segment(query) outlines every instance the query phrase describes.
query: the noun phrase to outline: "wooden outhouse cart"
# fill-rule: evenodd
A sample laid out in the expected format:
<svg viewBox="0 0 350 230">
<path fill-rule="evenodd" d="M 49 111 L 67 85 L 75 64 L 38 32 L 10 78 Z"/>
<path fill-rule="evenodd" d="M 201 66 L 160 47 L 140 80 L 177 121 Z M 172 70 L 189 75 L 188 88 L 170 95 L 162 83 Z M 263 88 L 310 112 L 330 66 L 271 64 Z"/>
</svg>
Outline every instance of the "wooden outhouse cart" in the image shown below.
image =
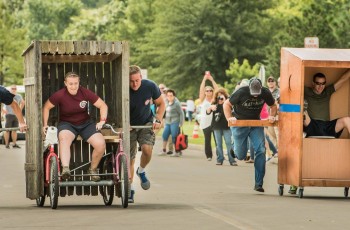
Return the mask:
<svg viewBox="0 0 350 230">
<path fill-rule="evenodd" d="M 344 187 L 344 194 L 347 198 L 350 184 L 350 142 L 348 130 L 344 129 L 341 137 L 337 139 L 307 138 L 303 138 L 303 115 L 304 93 L 304 86 L 311 86 L 313 75 L 318 72 L 324 73 L 327 78 L 327 85 L 336 82 L 347 69 L 350 68 L 350 49 L 319 49 L 297 48 L 282 48 L 281 53 L 280 98 L 279 127 L 278 177 L 279 189 L 279 194 L 283 196 L 283 190 L 284 184 L 293 185 L 300 187 L 298 195 L 301 199 L 303 196 L 304 187 L 310 186 L 325 187 Z M 348 80 L 344 85 L 333 94 L 330 103 L 330 118 L 332 119 L 350 116 L 350 83 Z"/>
<path fill-rule="evenodd" d="M 26 119 L 29 129 L 26 134 L 26 153 L 25 162 L 26 186 L 26 198 L 38 200 L 48 194 L 44 179 L 44 151 L 42 129 L 42 107 L 46 100 L 55 92 L 64 87 L 64 74 L 70 71 L 78 72 L 81 85 L 96 93 L 108 106 L 108 118 L 107 122 L 120 130 L 121 135 L 112 137 L 106 138 L 107 148 L 106 153 L 114 151 L 118 144 L 118 138 L 122 138 L 124 151 L 129 159 L 129 125 L 129 47 L 127 42 L 111 41 L 33 41 L 23 54 L 25 67 L 24 82 L 26 94 Z M 79 168 L 73 172 L 72 180 L 65 183 L 70 186 L 59 186 L 59 194 L 62 198 L 67 195 L 98 195 L 99 187 L 97 182 L 88 182 L 84 176 L 75 176 L 75 174 L 84 175 L 89 166 L 85 164 L 91 160 L 91 147 L 85 142 L 77 140 L 71 145 L 71 157 L 70 168 Z M 49 125 L 55 126 L 59 123 L 58 111 L 56 107 L 50 111 Z M 93 120 L 99 120 L 99 112 L 94 106 L 89 105 L 89 113 Z M 57 153 L 57 146 L 55 152 Z"/>
</svg>

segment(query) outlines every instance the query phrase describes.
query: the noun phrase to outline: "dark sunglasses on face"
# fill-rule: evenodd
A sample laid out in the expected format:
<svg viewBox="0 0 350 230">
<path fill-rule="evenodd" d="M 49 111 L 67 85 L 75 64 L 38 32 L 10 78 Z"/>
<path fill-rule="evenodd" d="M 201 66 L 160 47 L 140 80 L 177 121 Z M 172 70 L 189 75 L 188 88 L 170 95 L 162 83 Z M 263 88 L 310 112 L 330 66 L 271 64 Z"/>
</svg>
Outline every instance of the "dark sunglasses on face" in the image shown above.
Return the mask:
<svg viewBox="0 0 350 230">
<path fill-rule="evenodd" d="M 315 81 L 314 83 L 317 85 L 321 86 L 326 84 L 326 81 L 322 82 L 319 82 Z"/>
<path fill-rule="evenodd" d="M 225 100 L 225 98 L 221 97 L 217 97 L 217 100 Z"/>
<path fill-rule="evenodd" d="M 206 90 L 206 92 L 213 92 L 213 90 Z"/>
</svg>

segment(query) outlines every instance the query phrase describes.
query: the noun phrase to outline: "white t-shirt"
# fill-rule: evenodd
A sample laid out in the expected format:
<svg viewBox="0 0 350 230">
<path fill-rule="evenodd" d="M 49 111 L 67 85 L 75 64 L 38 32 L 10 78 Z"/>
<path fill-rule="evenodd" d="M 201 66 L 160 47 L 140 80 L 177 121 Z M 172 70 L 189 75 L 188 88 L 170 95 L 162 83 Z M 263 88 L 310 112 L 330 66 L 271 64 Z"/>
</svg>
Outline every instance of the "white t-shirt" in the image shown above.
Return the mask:
<svg viewBox="0 0 350 230">
<path fill-rule="evenodd" d="M 212 117 L 213 113 L 210 113 L 208 116 L 206 113 L 207 107 L 208 109 L 211 105 L 211 103 L 205 99 L 201 105 L 201 111 L 200 124 L 200 128 L 203 129 L 207 128 L 211 125 L 212 121 Z"/>
<path fill-rule="evenodd" d="M 186 103 L 187 107 L 186 110 L 189 111 L 194 112 L 195 108 L 195 104 L 193 100 L 187 100 Z"/>
</svg>

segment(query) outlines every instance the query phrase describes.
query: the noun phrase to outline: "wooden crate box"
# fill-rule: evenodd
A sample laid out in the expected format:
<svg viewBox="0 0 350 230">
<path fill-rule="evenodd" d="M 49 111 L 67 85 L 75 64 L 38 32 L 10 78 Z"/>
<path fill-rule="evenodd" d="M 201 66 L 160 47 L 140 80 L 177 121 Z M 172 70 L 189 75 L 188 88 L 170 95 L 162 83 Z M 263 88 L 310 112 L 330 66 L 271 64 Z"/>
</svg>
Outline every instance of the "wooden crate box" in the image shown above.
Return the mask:
<svg viewBox="0 0 350 230">
<path fill-rule="evenodd" d="M 127 42 L 113 41 L 33 41 L 23 54 L 24 58 L 24 82 L 26 94 L 26 118 L 29 130 L 26 134 L 26 155 L 25 160 L 26 182 L 26 196 L 31 199 L 35 199 L 42 195 L 44 190 L 43 179 L 44 181 L 43 152 L 44 152 L 42 130 L 42 107 L 46 100 L 55 92 L 64 87 L 64 76 L 67 72 L 72 71 L 77 72 L 81 78 L 81 85 L 89 89 L 94 92 L 105 101 L 108 106 L 108 117 L 107 123 L 112 124 L 123 130 L 124 151 L 129 155 L 129 75 L 129 47 Z M 91 148 L 87 143 L 80 141 L 75 141 L 71 147 L 72 152 L 70 165 L 71 169 L 79 166 L 90 160 L 91 156 Z M 76 194 L 97 195 L 97 187 L 77 187 L 75 189 Z M 58 114 L 58 109 L 54 108 L 50 112 L 49 125 L 57 126 L 59 121 Z M 93 105 L 89 105 L 89 110 L 90 116 L 95 120 L 99 120 L 99 111 Z M 60 188 L 60 196 L 71 195 L 74 193 L 74 187 L 64 188 Z M 107 145 L 107 151 L 110 151 L 117 146 L 114 142 Z M 85 166 L 83 170 L 79 170 L 74 173 L 82 173 L 90 166 Z"/>
<path fill-rule="evenodd" d="M 347 69 L 350 68 L 350 49 L 318 49 L 296 48 L 282 48 L 281 53 L 280 107 L 279 120 L 279 151 L 278 174 L 278 183 L 300 186 L 350 187 L 350 168 L 348 167 L 350 160 L 350 141 L 348 132 L 345 128 L 340 139 L 303 138 L 303 120 L 304 86 L 311 86 L 313 75 L 318 72 L 324 73 L 327 78 L 327 85 L 336 82 Z M 350 84 L 349 81 L 332 95 L 330 106 L 331 119 L 350 116 Z"/>
</svg>

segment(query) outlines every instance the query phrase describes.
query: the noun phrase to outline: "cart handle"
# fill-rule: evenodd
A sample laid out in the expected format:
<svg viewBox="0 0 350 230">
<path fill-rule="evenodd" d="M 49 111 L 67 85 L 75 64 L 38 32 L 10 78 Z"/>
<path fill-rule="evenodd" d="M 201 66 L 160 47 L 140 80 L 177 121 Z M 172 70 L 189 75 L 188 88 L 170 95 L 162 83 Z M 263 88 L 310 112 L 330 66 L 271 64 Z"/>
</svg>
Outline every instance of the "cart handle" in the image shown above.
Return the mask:
<svg viewBox="0 0 350 230">
<path fill-rule="evenodd" d="M 21 129 L 18 127 L 16 128 L 0 128 L 0 132 L 5 131 L 18 131 Z"/>
<path fill-rule="evenodd" d="M 234 124 L 230 122 L 228 122 L 228 126 L 239 127 L 259 127 L 272 126 L 276 126 L 278 125 L 278 121 L 273 122 L 275 123 L 270 123 L 269 120 L 236 120 L 236 123 Z"/>
</svg>

